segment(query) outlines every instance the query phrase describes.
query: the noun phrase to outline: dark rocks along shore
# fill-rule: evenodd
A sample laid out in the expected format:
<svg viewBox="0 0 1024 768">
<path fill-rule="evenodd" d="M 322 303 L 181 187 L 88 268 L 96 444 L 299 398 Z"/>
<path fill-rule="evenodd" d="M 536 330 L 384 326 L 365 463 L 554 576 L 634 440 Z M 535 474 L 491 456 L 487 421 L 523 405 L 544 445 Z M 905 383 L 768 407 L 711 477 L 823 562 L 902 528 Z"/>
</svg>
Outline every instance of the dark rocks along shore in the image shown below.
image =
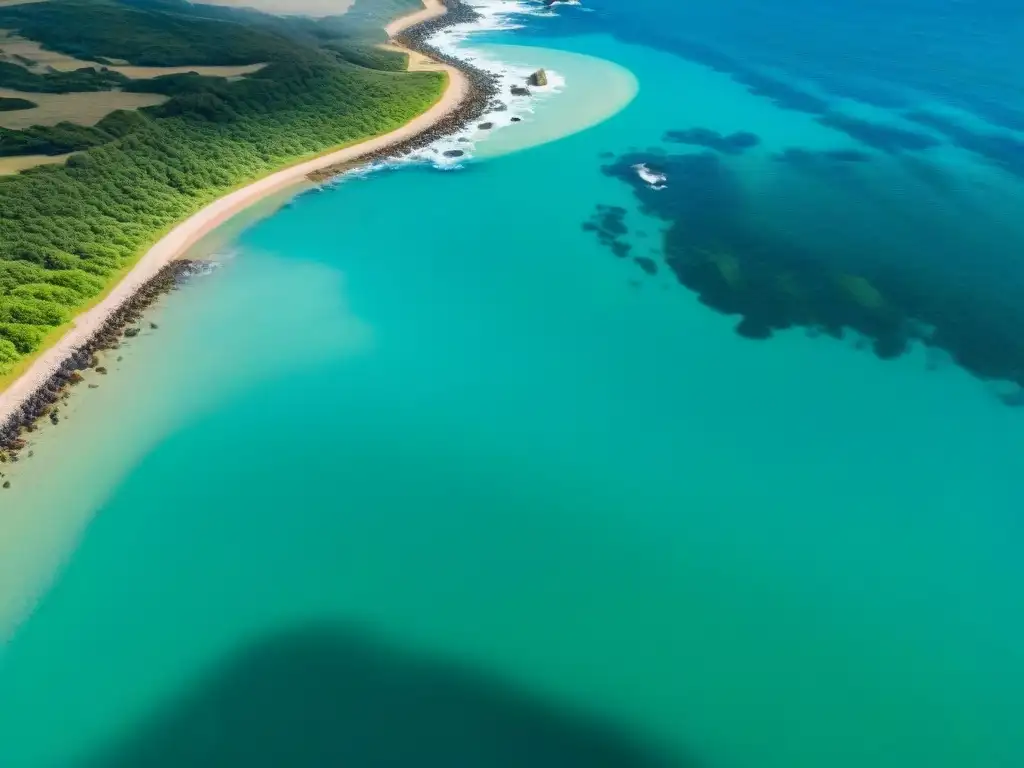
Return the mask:
<svg viewBox="0 0 1024 768">
<path fill-rule="evenodd" d="M 82 382 L 84 378 L 80 372 L 92 368 L 98 373 L 105 373 L 106 369 L 98 365 L 97 352 L 118 347 L 119 342 L 141 319 L 142 313 L 162 295 L 175 288 L 183 281 L 205 266 L 202 262 L 191 260 L 176 260 L 165 266 L 113 312 L 91 339 L 73 352 L 53 371 L 48 380 L 23 402 L 19 410 L 0 426 L 0 462 L 17 461 L 19 452 L 27 446 L 23 434 L 35 431 L 37 422 L 47 416 L 53 425 L 60 422 L 59 404 L 66 397 L 69 388 Z"/>
<path fill-rule="evenodd" d="M 479 18 L 479 14 L 460 0 L 443 0 L 448 12 L 443 15 L 427 20 L 406 30 L 394 38 L 395 42 L 441 63 L 449 65 L 463 73 L 469 84 L 469 96 L 450 113 L 418 135 L 384 148 L 370 152 L 356 159 L 323 168 L 307 175 L 311 181 L 321 182 L 358 167 L 407 155 L 440 139 L 453 135 L 477 120 L 490 109 L 499 94 L 497 77 L 445 53 L 425 42 L 439 30 L 458 24 L 474 22 Z"/>
</svg>

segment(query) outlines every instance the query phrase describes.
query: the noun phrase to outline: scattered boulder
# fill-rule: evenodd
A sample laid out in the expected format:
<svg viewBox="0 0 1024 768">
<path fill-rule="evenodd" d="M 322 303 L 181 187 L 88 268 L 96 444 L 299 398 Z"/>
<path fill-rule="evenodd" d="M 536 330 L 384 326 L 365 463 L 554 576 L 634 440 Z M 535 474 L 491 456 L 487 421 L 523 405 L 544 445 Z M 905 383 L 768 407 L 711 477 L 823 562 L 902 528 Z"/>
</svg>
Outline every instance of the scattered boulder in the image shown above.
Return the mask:
<svg viewBox="0 0 1024 768">
<path fill-rule="evenodd" d="M 136 337 L 140 333 L 140 329 L 136 327 L 131 327 L 124 330 L 124 337 L 131 338 Z"/>
<path fill-rule="evenodd" d="M 152 330 L 154 330 L 158 329 L 159 326 L 155 323 L 151 321 L 149 325 Z"/>
<path fill-rule="evenodd" d="M 521 122 L 521 118 L 519 117 L 514 116 L 510 118 L 511 122 Z"/>
<path fill-rule="evenodd" d="M 448 150 L 443 152 L 443 156 L 451 158 L 460 157 L 464 155 L 464 151 L 455 149 L 457 150 Z"/>
<path fill-rule="evenodd" d="M 530 86 L 541 87 L 548 85 L 548 78 L 544 69 L 539 69 L 532 74 L 531 74 L 527 81 Z"/>
<path fill-rule="evenodd" d="M 531 94 L 530 90 L 524 86 L 516 85 L 512 85 L 510 89 L 512 95 L 517 96 L 530 96 Z"/>
<path fill-rule="evenodd" d="M 10 489 L 11 487 L 11 483 L 10 481 L 6 481 L 2 484 L 3 489 Z"/>
<path fill-rule="evenodd" d="M 102 366 L 100 366 L 95 369 L 97 373 L 102 375 L 106 375 L 108 372 L 107 368 Z"/>
<path fill-rule="evenodd" d="M 494 126 L 494 122 L 483 122 L 478 125 L 479 130 L 491 130 Z"/>
</svg>

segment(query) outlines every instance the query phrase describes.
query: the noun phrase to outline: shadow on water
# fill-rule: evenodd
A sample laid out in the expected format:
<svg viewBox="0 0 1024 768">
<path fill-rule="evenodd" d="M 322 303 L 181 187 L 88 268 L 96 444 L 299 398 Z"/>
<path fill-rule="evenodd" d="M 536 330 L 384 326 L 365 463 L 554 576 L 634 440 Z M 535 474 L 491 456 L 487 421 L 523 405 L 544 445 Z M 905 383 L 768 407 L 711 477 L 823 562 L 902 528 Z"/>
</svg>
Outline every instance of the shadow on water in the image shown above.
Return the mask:
<svg viewBox="0 0 1024 768">
<path fill-rule="evenodd" d="M 669 759 L 641 745 L 620 731 L 540 700 L 509 685 L 451 664 L 393 648 L 366 634 L 337 626 L 313 626 L 267 638 L 232 655 L 189 691 L 117 744 L 81 764 L 82 768 L 220 768 L 269 766 L 295 768 L 404 766 L 562 768 L 569 766 L 612 768 L 695 765 Z"/>
</svg>

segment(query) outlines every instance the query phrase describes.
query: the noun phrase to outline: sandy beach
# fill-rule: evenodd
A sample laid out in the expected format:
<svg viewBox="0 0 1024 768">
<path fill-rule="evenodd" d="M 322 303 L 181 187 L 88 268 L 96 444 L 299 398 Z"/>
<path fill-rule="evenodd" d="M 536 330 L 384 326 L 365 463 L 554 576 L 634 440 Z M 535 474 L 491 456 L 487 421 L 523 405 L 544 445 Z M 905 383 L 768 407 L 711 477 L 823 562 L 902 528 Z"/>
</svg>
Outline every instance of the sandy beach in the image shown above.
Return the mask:
<svg viewBox="0 0 1024 768">
<path fill-rule="evenodd" d="M 93 336 L 115 310 L 168 263 L 183 256 L 194 243 L 232 217 L 266 197 L 302 183 L 310 173 L 331 166 L 348 163 L 414 137 L 429 129 L 459 107 L 470 93 L 470 85 L 464 74 L 452 66 L 431 62 L 429 68 L 448 73 L 449 82 L 442 98 L 428 110 L 396 130 L 275 172 L 210 204 L 176 226 L 148 250 L 130 271 L 99 304 L 75 318 L 72 329 L 54 345 L 43 352 L 24 373 L 0 394 L 0 424 L 4 424 L 35 391 L 45 384 L 51 375 L 70 354 Z M 385 28 L 392 37 L 419 23 L 447 12 L 440 0 L 424 0 L 424 9 L 395 20 Z M 420 61 L 419 56 L 410 51 L 410 61 L 414 66 Z"/>
</svg>

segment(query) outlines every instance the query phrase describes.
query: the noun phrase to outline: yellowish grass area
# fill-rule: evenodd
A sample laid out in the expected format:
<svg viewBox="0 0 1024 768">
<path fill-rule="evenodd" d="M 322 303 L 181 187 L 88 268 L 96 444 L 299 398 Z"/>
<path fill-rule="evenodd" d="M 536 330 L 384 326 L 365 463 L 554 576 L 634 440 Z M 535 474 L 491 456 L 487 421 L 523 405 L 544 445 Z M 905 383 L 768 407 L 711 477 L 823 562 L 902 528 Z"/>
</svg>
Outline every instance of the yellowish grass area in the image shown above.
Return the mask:
<svg viewBox="0 0 1024 768">
<path fill-rule="evenodd" d="M 304 15 L 316 17 L 339 15 L 344 14 L 353 4 L 354 0 L 202 0 L 207 4 L 235 7 L 246 7 L 266 13 L 281 15 Z"/>
<path fill-rule="evenodd" d="M 99 66 L 94 63 L 85 62 L 58 52 L 45 50 L 36 42 L 22 38 L 7 31 L 0 30 L 0 52 L 5 60 L 27 66 L 26 60 L 33 62 L 35 66 L 29 66 L 35 72 L 45 71 L 49 68 L 64 71 L 70 71 L 89 66 Z"/>
<path fill-rule="evenodd" d="M 59 155 L 26 155 L 10 157 L 0 157 L 0 176 L 7 175 L 12 175 L 27 169 L 38 165 L 63 163 L 69 157 L 71 153 Z"/>
<path fill-rule="evenodd" d="M 202 75 L 235 78 L 250 74 L 263 68 L 266 64 L 259 63 L 250 65 L 198 66 L 156 67 L 149 67 L 126 65 L 119 65 L 107 66 L 108 69 L 118 72 L 132 79 L 145 79 L 165 75 L 192 72 Z"/>
<path fill-rule="evenodd" d="M 379 44 L 381 49 L 403 54 L 407 55 L 407 71 L 430 71 L 441 72 L 446 71 L 445 65 L 441 64 L 418 52 L 406 49 L 393 44 Z"/>
<path fill-rule="evenodd" d="M 118 62 L 108 65 L 103 65 L 42 48 L 37 42 L 0 30 L 0 60 L 23 65 L 38 73 L 54 70 L 63 71 L 71 71 L 87 67 L 105 67 L 134 79 L 141 79 L 171 74 L 194 72 L 204 75 L 226 77 L 239 77 L 257 71 L 266 65 L 261 63 L 246 65 L 218 66 L 191 66 L 153 67 L 135 66 Z"/>
<path fill-rule="evenodd" d="M 15 98 L 28 98 L 39 105 L 35 108 L 0 113 L 0 127 L 19 130 L 36 125 L 54 125 L 65 121 L 88 126 L 94 125 L 109 113 L 119 109 L 133 109 L 160 104 L 168 99 L 164 95 L 111 91 L 61 94 L 27 93 L 0 88 L 0 97 Z"/>
</svg>

